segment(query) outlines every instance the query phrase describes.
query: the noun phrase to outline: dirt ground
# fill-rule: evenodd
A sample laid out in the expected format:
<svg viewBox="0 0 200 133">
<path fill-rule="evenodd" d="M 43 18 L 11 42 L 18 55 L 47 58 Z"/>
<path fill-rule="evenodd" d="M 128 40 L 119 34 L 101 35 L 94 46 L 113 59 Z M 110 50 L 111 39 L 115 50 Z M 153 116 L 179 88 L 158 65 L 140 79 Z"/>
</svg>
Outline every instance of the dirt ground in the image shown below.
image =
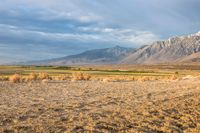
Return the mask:
<svg viewBox="0 0 200 133">
<path fill-rule="evenodd" d="M 10 133 L 14 132 L 35 133 L 51 133 L 90 132 L 100 133 L 109 132 L 115 133 L 120 132 L 143 133 L 200 133 L 200 81 L 189 81 L 153 81 L 141 82 L 137 81 L 127 82 L 114 82 L 86 81 L 69 82 L 65 81 L 61 82 L 39 83 L 31 83 L 33 84 L 23 83 L 15 84 L 7 82 L 0 82 L 0 132 Z"/>
</svg>

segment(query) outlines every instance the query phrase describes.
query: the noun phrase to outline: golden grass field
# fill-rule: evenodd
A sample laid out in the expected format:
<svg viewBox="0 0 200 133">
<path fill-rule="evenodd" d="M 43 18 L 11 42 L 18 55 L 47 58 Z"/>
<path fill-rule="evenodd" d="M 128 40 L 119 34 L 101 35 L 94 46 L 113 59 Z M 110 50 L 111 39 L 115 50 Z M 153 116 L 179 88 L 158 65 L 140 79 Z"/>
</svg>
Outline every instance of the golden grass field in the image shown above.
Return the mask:
<svg viewBox="0 0 200 133">
<path fill-rule="evenodd" d="M 200 133 L 200 74 L 198 69 L 174 69 L 155 67 L 148 68 L 145 66 L 131 69 L 123 68 L 114 68 L 102 67 L 100 71 L 98 67 L 88 68 L 89 67 L 74 68 L 69 70 L 50 68 L 29 68 L 6 66 L 0 67 L 1 80 L 0 83 L 0 132 L 11 133 L 51 133 L 69 133 L 73 132 L 100 133 L 149 133 Z"/>
</svg>

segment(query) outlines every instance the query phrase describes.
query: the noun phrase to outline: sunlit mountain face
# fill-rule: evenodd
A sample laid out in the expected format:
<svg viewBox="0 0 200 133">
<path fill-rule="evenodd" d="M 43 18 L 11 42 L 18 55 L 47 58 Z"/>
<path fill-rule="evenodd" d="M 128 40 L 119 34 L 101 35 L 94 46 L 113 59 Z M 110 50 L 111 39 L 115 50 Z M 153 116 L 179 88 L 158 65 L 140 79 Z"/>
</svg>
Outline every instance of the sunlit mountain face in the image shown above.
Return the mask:
<svg viewBox="0 0 200 133">
<path fill-rule="evenodd" d="M 200 30 L 200 0 L 166 0 L 168 1 L 150 0 L 147 1 L 143 0 L 100 0 L 102 1 L 94 0 L 44 0 L 0 0 L 0 64 L 4 64 L 14 62 L 21 62 L 33 60 L 40 60 L 56 58 L 76 54 L 93 49 L 110 48 L 118 45 L 122 47 L 138 48 L 144 45 L 150 45 L 152 42 L 160 40 L 165 40 L 173 36 L 177 36 L 195 33 Z"/>
</svg>

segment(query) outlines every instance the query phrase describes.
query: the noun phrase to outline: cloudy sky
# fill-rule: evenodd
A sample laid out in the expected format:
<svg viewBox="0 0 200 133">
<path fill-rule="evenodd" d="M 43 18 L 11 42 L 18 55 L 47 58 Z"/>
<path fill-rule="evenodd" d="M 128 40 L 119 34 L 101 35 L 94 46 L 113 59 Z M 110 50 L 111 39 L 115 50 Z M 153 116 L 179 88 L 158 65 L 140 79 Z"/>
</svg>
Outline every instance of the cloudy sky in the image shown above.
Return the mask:
<svg viewBox="0 0 200 133">
<path fill-rule="evenodd" d="M 38 60 L 59 57 L 79 53 L 85 50 L 99 48 L 111 47 L 117 45 L 128 47 L 139 47 L 145 44 L 149 44 L 154 41 L 166 39 L 172 36 L 182 35 L 194 33 L 200 31 L 200 0 L 0 0 L 0 63 L 14 62 L 32 60 Z"/>
</svg>

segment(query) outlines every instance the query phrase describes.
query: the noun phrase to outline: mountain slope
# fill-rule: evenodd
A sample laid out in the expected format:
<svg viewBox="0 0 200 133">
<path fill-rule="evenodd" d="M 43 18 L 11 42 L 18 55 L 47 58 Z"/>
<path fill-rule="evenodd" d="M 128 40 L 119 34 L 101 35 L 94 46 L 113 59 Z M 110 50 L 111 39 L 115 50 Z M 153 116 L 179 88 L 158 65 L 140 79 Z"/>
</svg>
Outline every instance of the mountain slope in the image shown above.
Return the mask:
<svg viewBox="0 0 200 133">
<path fill-rule="evenodd" d="M 200 32 L 198 32 L 198 33 L 187 36 L 175 37 L 169 39 L 165 41 L 159 41 L 155 42 L 151 45 L 146 46 L 137 50 L 137 51 L 132 54 L 128 56 L 119 63 L 124 64 L 149 64 L 168 63 L 176 63 L 182 60 L 195 53 L 196 53 L 200 52 Z"/>
<path fill-rule="evenodd" d="M 125 57 L 129 55 L 129 54 L 134 52 L 135 50 L 131 48 L 126 48 L 118 46 L 116 46 L 112 48 L 98 49 L 86 51 L 82 53 L 75 55 L 67 56 L 65 57 L 48 60 L 32 62 L 27 63 L 29 64 L 36 65 L 78 65 L 95 64 L 116 64 Z"/>
<path fill-rule="evenodd" d="M 194 53 L 186 57 L 180 59 L 175 62 L 183 63 L 184 65 L 184 63 L 187 64 L 196 64 L 200 63 L 200 52 L 196 52 L 198 53 Z"/>
</svg>

